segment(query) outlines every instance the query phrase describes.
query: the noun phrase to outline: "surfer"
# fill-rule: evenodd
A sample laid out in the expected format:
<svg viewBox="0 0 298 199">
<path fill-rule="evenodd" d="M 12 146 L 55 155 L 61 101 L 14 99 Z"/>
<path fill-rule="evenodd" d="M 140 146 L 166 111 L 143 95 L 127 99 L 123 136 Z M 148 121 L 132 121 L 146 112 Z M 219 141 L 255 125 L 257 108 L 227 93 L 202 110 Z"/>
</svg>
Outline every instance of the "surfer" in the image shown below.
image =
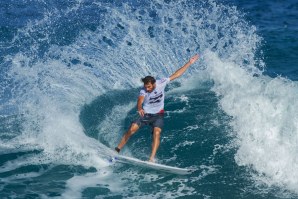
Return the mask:
<svg viewBox="0 0 298 199">
<path fill-rule="evenodd" d="M 115 149 L 119 153 L 124 146 L 132 135 L 137 132 L 139 128 L 145 125 L 150 125 L 152 128 L 153 139 L 152 144 L 152 151 L 149 160 L 150 162 L 154 162 L 154 158 L 160 143 L 160 136 L 164 123 L 164 104 L 165 94 L 164 90 L 167 84 L 171 81 L 181 76 L 189 67 L 191 65 L 197 61 L 200 55 L 195 55 L 189 59 L 189 61 L 180 68 L 169 77 L 158 80 L 151 76 L 147 76 L 142 79 L 144 86 L 141 90 L 137 102 L 137 107 L 139 115 L 139 118 L 132 122 L 131 126 L 128 130 L 123 136 L 119 144 Z"/>
</svg>

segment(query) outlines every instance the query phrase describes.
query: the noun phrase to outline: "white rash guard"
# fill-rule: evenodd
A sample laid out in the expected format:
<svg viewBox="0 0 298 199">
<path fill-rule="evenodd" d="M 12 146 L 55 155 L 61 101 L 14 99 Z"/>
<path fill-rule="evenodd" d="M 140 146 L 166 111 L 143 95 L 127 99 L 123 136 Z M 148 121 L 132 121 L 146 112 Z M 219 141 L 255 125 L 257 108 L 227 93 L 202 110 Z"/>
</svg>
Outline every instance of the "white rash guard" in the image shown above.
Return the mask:
<svg viewBox="0 0 298 199">
<path fill-rule="evenodd" d="M 145 112 L 145 113 L 154 114 L 158 113 L 163 112 L 164 106 L 165 92 L 164 92 L 166 85 L 170 82 L 170 78 L 168 77 L 169 78 L 165 78 L 158 80 L 156 80 L 156 88 L 151 92 L 150 93 L 145 90 L 147 89 L 143 88 L 140 92 L 140 96 L 144 96 L 143 108 Z"/>
</svg>

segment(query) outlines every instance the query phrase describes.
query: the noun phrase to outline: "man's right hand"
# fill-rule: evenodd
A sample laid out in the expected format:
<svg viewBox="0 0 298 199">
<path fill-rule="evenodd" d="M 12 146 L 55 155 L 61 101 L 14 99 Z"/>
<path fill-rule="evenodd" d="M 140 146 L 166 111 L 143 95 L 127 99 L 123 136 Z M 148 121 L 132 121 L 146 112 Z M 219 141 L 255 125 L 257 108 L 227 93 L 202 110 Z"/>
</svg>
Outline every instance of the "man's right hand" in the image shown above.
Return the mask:
<svg viewBox="0 0 298 199">
<path fill-rule="evenodd" d="M 138 112 L 141 117 L 144 117 L 145 113 L 146 112 L 142 109 L 139 109 Z"/>
</svg>

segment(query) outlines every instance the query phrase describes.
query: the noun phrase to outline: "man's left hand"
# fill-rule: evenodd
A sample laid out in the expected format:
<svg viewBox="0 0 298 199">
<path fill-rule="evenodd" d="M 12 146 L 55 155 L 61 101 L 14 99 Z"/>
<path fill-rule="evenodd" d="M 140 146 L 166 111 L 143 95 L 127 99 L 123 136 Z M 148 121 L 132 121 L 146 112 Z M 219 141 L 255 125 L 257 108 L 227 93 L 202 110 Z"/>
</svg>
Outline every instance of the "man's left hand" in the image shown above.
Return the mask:
<svg viewBox="0 0 298 199">
<path fill-rule="evenodd" d="M 197 53 L 195 56 L 194 54 L 194 56 L 190 58 L 189 62 L 192 64 L 198 60 L 199 56 Z"/>
</svg>

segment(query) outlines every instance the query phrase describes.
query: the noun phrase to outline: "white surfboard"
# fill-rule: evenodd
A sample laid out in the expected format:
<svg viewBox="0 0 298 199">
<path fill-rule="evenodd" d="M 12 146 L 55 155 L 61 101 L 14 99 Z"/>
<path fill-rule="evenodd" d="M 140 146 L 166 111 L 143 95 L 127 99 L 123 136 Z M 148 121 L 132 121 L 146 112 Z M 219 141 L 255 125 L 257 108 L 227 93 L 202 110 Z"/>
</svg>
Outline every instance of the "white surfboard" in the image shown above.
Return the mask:
<svg viewBox="0 0 298 199">
<path fill-rule="evenodd" d="M 118 161 L 124 163 L 131 164 L 139 166 L 146 168 L 154 169 L 159 171 L 176 174 L 183 175 L 191 174 L 194 170 L 193 169 L 181 168 L 170 166 L 154 163 L 148 161 L 144 161 L 134 158 L 121 155 L 115 154 L 114 159 L 114 161 Z"/>
</svg>

